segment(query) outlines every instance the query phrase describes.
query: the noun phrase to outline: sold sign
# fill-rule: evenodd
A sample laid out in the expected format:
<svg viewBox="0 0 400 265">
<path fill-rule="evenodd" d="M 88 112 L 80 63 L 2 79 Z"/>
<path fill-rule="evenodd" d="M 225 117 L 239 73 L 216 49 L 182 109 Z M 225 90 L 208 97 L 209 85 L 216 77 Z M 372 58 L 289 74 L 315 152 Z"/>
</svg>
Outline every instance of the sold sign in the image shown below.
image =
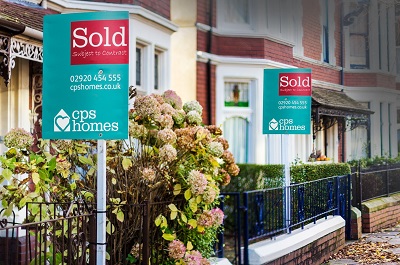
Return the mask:
<svg viewBox="0 0 400 265">
<path fill-rule="evenodd" d="M 88 64 L 125 64 L 129 63 L 129 48 L 127 34 L 129 20 L 93 20 L 91 21 L 79 21 L 71 22 L 71 65 Z"/>
<path fill-rule="evenodd" d="M 129 47 L 129 12 L 125 11 L 90 12 L 50 15 L 44 16 L 43 47 L 43 104 L 42 135 L 43 139 L 88 139 L 93 140 L 128 139 L 128 117 Z"/>
<path fill-rule="evenodd" d="M 312 86 L 311 69 L 301 69 L 292 68 L 288 69 L 264 69 L 264 76 L 263 105 L 263 134 L 309 134 L 311 131 L 311 102 Z"/>
<path fill-rule="evenodd" d="M 279 96 L 311 96 L 311 73 L 280 73 L 279 76 Z"/>
</svg>

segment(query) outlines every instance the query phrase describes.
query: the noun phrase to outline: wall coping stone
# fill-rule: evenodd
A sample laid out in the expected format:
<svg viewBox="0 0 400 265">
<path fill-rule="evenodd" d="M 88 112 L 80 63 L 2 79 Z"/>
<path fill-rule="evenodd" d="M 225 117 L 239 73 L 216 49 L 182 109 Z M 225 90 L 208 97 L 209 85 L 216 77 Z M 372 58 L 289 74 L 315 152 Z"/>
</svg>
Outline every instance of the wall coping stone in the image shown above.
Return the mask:
<svg viewBox="0 0 400 265">
<path fill-rule="evenodd" d="M 232 263 L 226 258 L 217 258 L 211 257 L 213 258 L 209 258 L 210 263 L 213 265 L 232 265 Z"/>
<path fill-rule="evenodd" d="M 391 206 L 395 206 L 400 204 L 400 193 L 395 193 L 397 194 L 393 194 L 388 197 L 383 197 L 370 200 L 367 201 L 362 203 L 362 207 L 363 213 L 372 213 L 386 208 Z"/>
<path fill-rule="evenodd" d="M 264 264 L 270 262 L 288 254 L 309 244 L 319 239 L 344 227 L 345 227 L 345 220 L 340 216 L 330 216 L 326 219 L 320 219 L 314 224 L 312 223 L 305 226 L 304 229 L 298 229 L 289 234 L 279 236 L 274 240 L 269 239 L 249 245 L 249 265 L 255 265 Z"/>
<path fill-rule="evenodd" d="M 361 211 L 356 207 L 351 207 L 351 219 L 356 219 L 361 217 L 362 215 Z"/>
</svg>

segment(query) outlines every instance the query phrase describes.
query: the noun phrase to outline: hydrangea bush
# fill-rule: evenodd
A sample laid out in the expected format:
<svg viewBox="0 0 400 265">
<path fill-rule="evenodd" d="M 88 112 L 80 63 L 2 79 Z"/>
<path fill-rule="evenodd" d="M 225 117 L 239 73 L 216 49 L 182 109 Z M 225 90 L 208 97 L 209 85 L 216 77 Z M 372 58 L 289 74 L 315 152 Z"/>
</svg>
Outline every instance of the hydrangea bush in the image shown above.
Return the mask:
<svg viewBox="0 0 400 265">
<path fill-rule="evenodd" d="M 117 249 L 130 244 L 131 251 L 128 257 L 121 257 L 119 253 L 110 253 L 110 258 L 116 260 L 128 259 L 131 263 L 140 263 L 141 242 L 135 242 L 140 236 L 140 222 L 136 208 L 129 206 L 147 201 L 151 203 L 168 202 L 166 207 L 160 207 L 150 212 L 150 217 L 153 221 L 151 229 L 155 236 L 159 236 L 158 243 L 152 250 L 151 256 L 164 256 L 163 264 L 209 264 L 208 259 L 213 253 L 213 247 L 224 218 L 223 212 L 218 208 L 220 187 L 229 184 L 231 177 L 239 174 L 239 169 L 235 162 L 227 141 L 223 138 L 221 129 L 214 125 L 202 126 L 202 106 L 196 101 L 191 101 L 184 104 L 178 95 L 170 89 L 161 95 L 137 96 L 129 116 L 129 139 L 121 141 L 107 141 L 107 197 L 110 209 L 116 217 L 107 223 L 108 232 L 113 234 L 116 239 L 110 249 Z M 5 143 L 10 149 L 0 160 L 4 169 L 0 181 L 15 179 L 17 189 L 6 187 L 0 192 L 7 193 L 2 199 L 3 207 L 10 209 L 15 206 L 21 208 L 29 201 L 44 201 L 43 192 L 51 192 L 51 200 L 68 201 L 79 198 L 89 201 L 94 199 L 95 189 L 96 152 L 94 143 L 87 141 L 54 141 L 50 142 L 42 141 L 40 152 L 26 154 L 32 142 L 27 134 L 17 130 L 6 136 Z M 32 183 L 36 184 L 34 190 L 30 190 L 20 184 Z M 26 173 L 27 177 L 22 179 L 14 177 L 18 173 Z"/>
</svg>

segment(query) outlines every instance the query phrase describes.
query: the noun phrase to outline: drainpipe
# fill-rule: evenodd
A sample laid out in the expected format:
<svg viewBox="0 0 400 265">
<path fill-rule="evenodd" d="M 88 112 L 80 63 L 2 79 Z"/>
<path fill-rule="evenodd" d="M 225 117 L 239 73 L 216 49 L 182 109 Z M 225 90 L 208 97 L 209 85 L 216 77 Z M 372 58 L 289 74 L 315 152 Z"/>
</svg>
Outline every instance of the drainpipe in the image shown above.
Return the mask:
<svg viewBox="0 0 400 265">
<path fill-rule="evenodd" d="M 345 90 L 343 89 L 344 83 L 344 25 L 343 21 L 344 17 L 344 1 L 342 0 L 340 4 L 340 9 L 341 7 L 340 14 L 340 26 L 341 30 L 340 39 L 340 51 L 341 61 L 340 80 L 340 84 L 342 87 L 341 91 Z M 341 147 L 342 145 L 341 152 L 342 162 L 345 162 L 345 133 L 346 119 L 344 116 L 344 121 L 343 119 L 341 134 L 342 134 L 341 141 Z"/>
<path fill-rule="evenodd" d="M 207 121 L 208 125 L 212 125 L 212 103 L 211 105 L 212 99 L 211 95 L 212 93 L 212 68 L 211 59 L 208 59 L 207 64 L 207 94 Z M 210 29 L 208 33 L 207 53 L 211 54 L 212 52 L 212 39 L 213 33 L 212 29 L 213 25 L 212 26 L 213 12 L 213 0 L 209 0 L 209 23 Z"/>
</svg>

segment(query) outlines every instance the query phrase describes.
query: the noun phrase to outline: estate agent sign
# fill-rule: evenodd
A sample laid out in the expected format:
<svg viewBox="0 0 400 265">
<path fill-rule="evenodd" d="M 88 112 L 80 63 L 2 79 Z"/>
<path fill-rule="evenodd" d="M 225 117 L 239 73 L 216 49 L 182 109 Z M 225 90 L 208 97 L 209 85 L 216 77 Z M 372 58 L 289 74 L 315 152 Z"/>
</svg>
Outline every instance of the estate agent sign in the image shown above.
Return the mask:
<svg viewBox="0 0 400 265">
<path fill-rule="evenodd" d="M 128 94 L 129 34 L 129 12 L 88 12 L 45 16 L 44 23 L 43 103 L 43 138 L 48 139 L 124 139 L 128 138 Z"/>
<path fill-rule="evenodd" d="M 264 84 L 263 107 L 263 134 L 310 134 L 311 114 L 311 93 L 312 89 L 311 80 L 311 69 L 264 69 Z"/>
</svg>

